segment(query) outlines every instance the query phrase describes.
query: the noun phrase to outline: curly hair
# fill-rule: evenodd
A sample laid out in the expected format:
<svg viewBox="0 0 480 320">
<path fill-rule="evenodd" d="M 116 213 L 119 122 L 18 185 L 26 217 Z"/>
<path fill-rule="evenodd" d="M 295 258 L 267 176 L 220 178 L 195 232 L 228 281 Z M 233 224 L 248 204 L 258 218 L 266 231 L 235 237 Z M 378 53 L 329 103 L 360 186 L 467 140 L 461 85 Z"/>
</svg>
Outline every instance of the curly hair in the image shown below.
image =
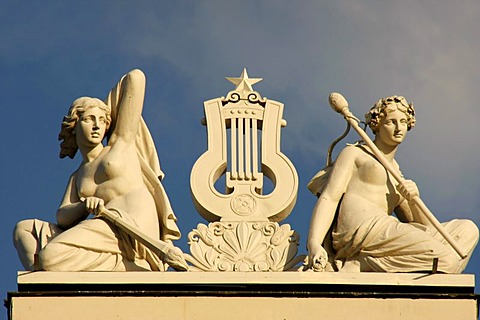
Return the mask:
<svg viewBox="0 0 480 320">
<path fill-rule="evenodd" d="M 106 116 L 107 128 L 106 127 L 107 132 L 111 122 L 111 112 L 110 107 L 101 100 L 97 98 L 85 97 L 80 97 L 73 102 L 67 114 L 63 119 L 58 139 L 61 141 L 60 146 L 60 158 L 64 158 L 67 156 L 72 159 L 73 159 L 78 149 L 78 147 L 73 129 L 83 113 L 90 108 L 97 107 L 104 111 Z"/>
<path fill-rule="evenodd" d="M 377 101 L 365 116 L 366 122 L 373 132 L 376 133 L 379 125 L 383 117 L 385 117 L 388 111 L 393 111 L 397 109 L 402 112 L 407 116 L 407 130 L 411 130 L 415 125 L 416 121 L 415 116 L 415 111 L 413 103 L 408 103 L 403 96 L 398 96 L 394 95 L 389 97 L 384 98 Z"/>
</svg>

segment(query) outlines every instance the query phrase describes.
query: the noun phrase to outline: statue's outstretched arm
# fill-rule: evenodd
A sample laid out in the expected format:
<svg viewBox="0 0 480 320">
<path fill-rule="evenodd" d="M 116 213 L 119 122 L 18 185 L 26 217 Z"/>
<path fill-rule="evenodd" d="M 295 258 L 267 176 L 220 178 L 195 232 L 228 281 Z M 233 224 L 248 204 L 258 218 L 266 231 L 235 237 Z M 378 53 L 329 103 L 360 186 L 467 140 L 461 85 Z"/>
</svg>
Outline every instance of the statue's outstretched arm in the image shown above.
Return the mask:
<svg viewBox="0 0 480 320">
<path fill-rule="evenodd" d="M 318 259 L 324 250 L 321 246 L 330 227 L 333 222 L 338 205 L 347 188 L 349 182 L 355 168 L 355 154 L 357 151 L 355 147 L 347 147 L 341 152 L 334 165 L 328 182 L 324 190 L 320 196 L 313 210 L 311 219 L 307 246 L 309 251 L 309 263 L 312 264 Z"/>
<path fill-rule="evenodd" d="M 76 171 L 70 178 L 67 186 L 61 203 L 57 211 L 56 217 L 58 226 L 63 229 L 67 229 L 75 225 L 79 222 L 87 218 L 88 214 L 83 203 L 79 199 L 75 181 L 76 179 Z"/>
<path fill-rule="evenodd" d="M 118 138 L 128 143 L 133 143 L 136 137 L 141 119 L 141 115 L 143 107 L 145 93 L 146 79 L 144 73 L 137 69 L 131 71 L 121 80 L 120 95 L 120 100 L 116 106 L 117 110 L 112 110 L 112 115 L 114 115 L 114 119 L 112 119 L 113 130 L 108 144 L 114 144 Z"/>
</svg>

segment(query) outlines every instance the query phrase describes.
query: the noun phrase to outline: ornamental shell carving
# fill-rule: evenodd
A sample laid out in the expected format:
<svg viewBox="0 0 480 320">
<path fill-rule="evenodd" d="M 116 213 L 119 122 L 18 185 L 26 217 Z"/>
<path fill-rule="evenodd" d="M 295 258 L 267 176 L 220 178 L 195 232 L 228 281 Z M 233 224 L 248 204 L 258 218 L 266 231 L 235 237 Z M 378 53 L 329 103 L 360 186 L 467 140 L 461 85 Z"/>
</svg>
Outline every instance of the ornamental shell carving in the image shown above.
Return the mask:
<svg viewBox="0 0 480 320">
<path fill-rule="evenodd" d="M 190 271 L 238 271 L 242 272 L 253 271 L 282 271 L 295 270 L 295 266 L 304 260 L 304 255 L 296 257 L 298 250 L 299 236 L 288 224 L 280 225 L 275 222 L 213 222 L 208 225 L 198 224 L 197 229 L 192 230 L 188 236 L 191 255 L 185 254 L 185 258 L 191 264 Z"/>
</svg>

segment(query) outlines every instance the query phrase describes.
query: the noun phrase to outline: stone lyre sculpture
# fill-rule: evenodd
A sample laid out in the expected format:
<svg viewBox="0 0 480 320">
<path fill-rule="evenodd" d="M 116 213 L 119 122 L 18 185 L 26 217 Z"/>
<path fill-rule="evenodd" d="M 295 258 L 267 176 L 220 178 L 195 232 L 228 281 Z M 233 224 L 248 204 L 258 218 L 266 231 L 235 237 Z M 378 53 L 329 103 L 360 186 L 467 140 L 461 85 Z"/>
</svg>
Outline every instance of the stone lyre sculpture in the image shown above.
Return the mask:
<svg viewBox="0 0 480 320">
<path fill-rule="evenodd" d="M 340 94 L 334 93 L 330 97 L 330 103 L 335 110 L 343 114 L 348 123 L 359 133 L 364 142 L 348 146 L 343 149 L 334 163 L 327 163 L 327 168 L 319 172 L 309 184 L 309 189 L 319 197 L 313 211 L 307 244 L 309 252 L 308 263 L 315 271 L 330 271 L 353 272 L 365 271 L 382 272 L 428 272 L 461 273 L 465 268 L 478 241 L 478 229 L 474 223 L 468 220 L 454 220 L 440 224 L 419 198 L 419 192 L 414 181 L 404 179 L 395 160 L 395 155 L 400 144 L 404 140 L 407 133 L 415 124 L 415 114 L 413 106 L 400 96 L 393 96 L 379 100 L 366 115 L 366 122 L 372 130 L 375 136 L 373 142 L 359 126 L 359 121 L 348 109 L 348 103 Z"/>
<path fill-rule="evenodd" d="M 201 224 L 188 235 L 191 254 L 185 258 L 192 264 L 191 270 L 216 271 L 282 271 L 292 269 L 304 257 L 296 257 L 299 238 L 288 224 L 282 225 L 277 224 L 289 215 L 295 204 L 298 186 L 298 178 L 294 166 L 280 150 L 280 138 L 281 128 L 287 124 L 282 118 L 283 104 L 261 97 L 259 93 L 253 90 L 252 85 L 263 79 L 249 77 L 245 68 L 240 78 L 227 78 L 236 88 L 226 96 L 204 102 L 205 118 L 203 122 L 207 126 L 208 140 L 208 149 L 194 164 L 191 174 L 191 192 L 197 212 L 208 221 L 212 222 L 208 226 Z M 266 175 L 274 184 L 273 191 L 264 193 L 264 181 Z M 215 184 L 224 174 L 226 190 L 217 190 Z"/>
<path fill-rule="evenodd" d="M 180 238 L 180 232 L 176 224 L 176 219 L 160 180 L 163 176 L 151 136 L 141 116 L 145 91 L 145 75 L 139 70 L 133 70 L 123 77 L 117 85 L 109 94 L 105 102 L 95 98 L 82 97 L 74 101 L 63 121 L 59 138 L 62 142 L 60 156 L 73 158 L 79 149 L 82 159 L 80 166 L 70 177 L 63 199 L 57 212 L 57 224 L 40 221 L 35 219 L 20 221 L 14 231 L 14 240 L 21 262 L 27 270 L 70 271 L 117 271 L 146 270 L 165 271 L 168 263 L 178 270 L 188 269 L 181 250 L 173 246 L 172 241 Z M 104 146 L 103 139 L 108 138 L 108 143 Z"/>
</svg>

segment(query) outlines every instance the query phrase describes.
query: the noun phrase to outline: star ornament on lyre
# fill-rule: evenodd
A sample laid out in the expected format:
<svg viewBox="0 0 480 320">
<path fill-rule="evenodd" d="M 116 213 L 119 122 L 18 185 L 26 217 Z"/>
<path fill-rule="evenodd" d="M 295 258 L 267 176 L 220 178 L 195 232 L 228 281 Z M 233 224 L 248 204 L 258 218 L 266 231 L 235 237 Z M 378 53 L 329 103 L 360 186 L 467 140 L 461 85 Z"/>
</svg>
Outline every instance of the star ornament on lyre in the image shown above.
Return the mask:
<svg viewBox="0 0 480 320">
<path fill-rule="evenodd" d="M 235 90 L 236 91 L 242 92 L 249 91 L 254 91 L 252 85 L 253 85 L 263 80 L 263 78 L 249 78 L 246 68 L 244 68 L 242 73 L 239 78 L 230 77 L 226 77 L 226 79 L 232 83 L 237 86 Z"/>
</svg>

